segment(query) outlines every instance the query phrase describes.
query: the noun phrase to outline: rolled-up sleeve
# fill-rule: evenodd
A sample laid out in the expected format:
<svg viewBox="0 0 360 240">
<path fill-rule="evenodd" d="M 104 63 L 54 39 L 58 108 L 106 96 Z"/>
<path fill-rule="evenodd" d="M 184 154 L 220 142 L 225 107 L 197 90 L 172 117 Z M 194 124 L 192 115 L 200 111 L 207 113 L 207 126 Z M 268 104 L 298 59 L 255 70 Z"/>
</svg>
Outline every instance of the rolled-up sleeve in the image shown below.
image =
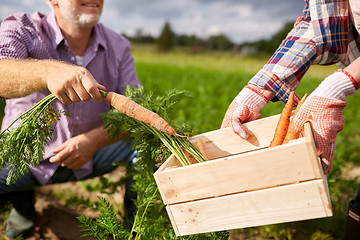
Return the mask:
<svg viewBox="0 0 360 240">
<path fill-rule="evenodd" d="M 302 14 L 295 23 L 293 28 L 270 59 L 264 66 L 249 82 L 271 91 L 275 94 L 277 99 L 286 102 L 291 91 L 294 91 L 298 86 L 302 78 L 311 65 L 316 64 L 332 64 L 342 61 L 346 57 L 347 35 L 348 31 L 347 26 L 347 13 L 340 8 L 338 3 L 345 0 L 332 1 L 332 3 L 328 3 L 324 6 L 323 0 L 305 0 L 305 7 Z M 326 22 L 324 18 L 322 15 L 326 15 Z M 334 16 L 328 13 L 330 10 Z M 296 102 L 300 99 L 296 96 Z M 334 14 L 334 10 L 339 11 Z M 326 11 L 326 14 L 320 11 Z M 337 29 L 333 28 L 337 25 Z"/>
<path fill-rule="evenodd" d="M 29 43 L 31 38 L 31 33 L 29 27 L 25 26 L 26 22 L 31 23 L 26 18 L 28 17 L 24 14 L 19 13 L 11 16 L 3 20 L 0 26 L 0 58 L 28 58 L 28 48 L 27 43 Z"/>
<path fill-rule="evenodd" d="M 122 57 L 119 68 L 119 72 L 120 80 L 119 88 L 117 91 L 122 94 L 124 94 L 126 86 L 140 86 L 141 84 L 136 73 L 136 71 L 133 57 L 131 53 L 131 44 L 127 41 L 126 40 L 127 43 L 121 55 Z"/>
</svg>

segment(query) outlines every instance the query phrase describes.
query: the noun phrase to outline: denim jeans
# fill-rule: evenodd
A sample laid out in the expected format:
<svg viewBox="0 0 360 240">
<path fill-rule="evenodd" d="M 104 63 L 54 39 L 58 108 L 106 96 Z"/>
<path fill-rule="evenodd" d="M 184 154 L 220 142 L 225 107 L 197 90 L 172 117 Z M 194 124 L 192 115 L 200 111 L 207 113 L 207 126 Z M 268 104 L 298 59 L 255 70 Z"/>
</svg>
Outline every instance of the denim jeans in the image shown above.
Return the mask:
<svg viewBox="0 0 360 240">
<path fill-rule="evenodd" d="M 5 167 L 0 170 L 0 204 L 7 202 L 11 202 L 13 209 L 11 211 L 17 214 L 10 214 L 7 222 L 6 233 L 8 237 L 16 237 L 20 234 L 27 234 L 31 229 L 23 226 L 25 220 L 31 228 L 35 222 L 34 194 L 35 188 L 40 186 L 39 182 L 36 179 L 31 173 L 27 173 L 19 178 L 14 184 L 8 185 L 6 184 L 6 180 L 9 170 Z M 89 175 L 80 180 L 84 180 L 99 176 L 112 171 L 117 167 L 114 163 L 121 162 L 125 162 L 132 165 L 136 158 L 136 150 L 132 149 L 133 145 L 130 140 L 125 140 L 123 141 L 119 141 L 113 144 L 100 149 L 93 155 L 93 172 Z M 51 183 L 63 183 L 77 180 L 72 170 L 64 167 L 59 167 L 51 179 Z M 131 187 L 128 183 L 126 186 L 125 202 L 125 207 L 132 209 L 131 215 L 136 209 L 132 200 L 137 197 L 135 192 L 131 191 Z M 130 197 L 132 199 L 126 199 Z"/>
<path fill-rule="evenodd" d="M 99 176 L 112 171 L 117 167 L 114 163 L 119 162 L 126 162 L 132 165 L 132 162 L 136 156 L 136 151 L 132 149 L 133 146 L 131 141 L 120 141 L 113 144 L 100 149 L 94 154 L 93 159 L 93 172 L 89 175 L 79 180 L 89 179 L 94 177 Z M 31 173 L 27 173 L 19 178 L 14 184 L 8 185 L 6 184 L 6 180 L 9 170 L 5 167 L 0 170 L 0 198 L 9 193 L 20 192 L 24 192 L 33 190 L 40 185 L 36 179 Z M 51 183 L 63 183 L 71 181 L 78 181 L 70 168 L 59 167 L 54 175 L 51 179 Z"/>
<path fill-rule="evenodd" d="M 358 192 L 356 196 L 353 201 L 354 206 L 355 208 L 358 212 L 359 214 L 360 212 L 360 183 L 359 186 Z"/>
<path fill-rule="evenodd" d="M 33 203 L 34 189 L 40 186 L 39 182 L 36 179 L 31 173 L 27 173 L 19 178 L 14 184 L 8 185 L 6 184 L 6 180 L 9 170 L 5 167 L 0 170 L 0 203 L 9 202 L 14 206 L 12 207 L 16 209 L 20 212 L 26 212 L 29 210 L 29 206 L 24 206 L 24 202 Z M 120 162 L 126 162 L 132 165 L 132 163 L 136 157 L 136 150 L 132 150 L 133 144 L 129 139 L 125 141 L 120 141 L 100 149 L 93 155 L 93 172 L 89 175 L 79 180 L 85 180 L 108 173 L 115 169 L 117 166 L 113 163 Z M 59 167 L 52 178 L 52 183 L 62 183 L 74 181 L 78 181 L 70 168 Z M 125 190 L 130 192 L 130 186 Z M 131 194 L 131 196 L 136 196 L 136 194 Z M 127 200 L 131 204 L 132 200 Z M 25 208 L 27 209 L 20 209 Z"/>
</svg>

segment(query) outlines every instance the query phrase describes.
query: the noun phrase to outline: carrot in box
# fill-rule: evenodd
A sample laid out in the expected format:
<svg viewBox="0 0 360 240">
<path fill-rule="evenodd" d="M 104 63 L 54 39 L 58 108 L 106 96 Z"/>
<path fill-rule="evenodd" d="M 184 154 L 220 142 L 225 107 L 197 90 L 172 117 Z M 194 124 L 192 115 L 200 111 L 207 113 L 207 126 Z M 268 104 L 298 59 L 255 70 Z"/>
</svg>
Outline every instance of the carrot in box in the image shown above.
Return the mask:
<svg viewBox="0 0 360 240">
<path fill-rule="evenodd" d="M 299 136 L 301 134 L 295 131 L 294 118 L 298 112 L 301 107 L 301 106 L 306 99 L 307 98 L 307 94 L 305 94 L 298 104 L 295 111 L 293 116 L 290 122 L 286 136 L 283 142 L 283 144 L 288 143 L 290 140 L 297 139 Z"/>
<path fill-rule="evenodd" d="M 286 103 L 284 108 L 280 116 L 280 118 L 275 131 L 274 137 L 271 142 L 269 146 L 270 147 L 272 147 L 277 146 L 282 144 L 286 136 L 288 129 L 290 121 L 290 118 L 294 103 L 294 92 L 291 92 Z"/>
</svg>

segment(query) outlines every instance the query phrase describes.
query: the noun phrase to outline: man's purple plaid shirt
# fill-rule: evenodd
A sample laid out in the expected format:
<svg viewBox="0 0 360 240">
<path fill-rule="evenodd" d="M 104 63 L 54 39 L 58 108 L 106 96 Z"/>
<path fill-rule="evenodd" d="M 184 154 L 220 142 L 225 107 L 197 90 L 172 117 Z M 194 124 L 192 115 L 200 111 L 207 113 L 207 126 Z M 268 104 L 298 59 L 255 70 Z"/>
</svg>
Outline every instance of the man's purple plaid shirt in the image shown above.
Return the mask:
<svg viewBox="0 0 360 240">
<path fill-rule="evenodd" d="M 296 89 L 302 78 L 311 65 L 318 64 L 324 65 L 335 64 L 347 65 L 360 56 L 359 47 L 359 35 L 349 20 L 348 13 L 348 0 L 305 0 L 305 7 L 302 15 L 297 20 L 292 31 L 287 36 L 267 63 L 249 82 L 264 88 L 273 92 L 279 100 L 286 102 L 290 92 Z M 297 95 L 295 100 L 298 101 Z"/>
<path fill-rule="evenodd" d="M 22 13 L 15 14 L 4 19 L 0 28 L 0 58 L 17 58 L 50 59 L 54 59 L 76 64 L 76 58 L 71 52 L 56 22 L 55 17 L 53 12 L 46 16 L 37 12 L 30 15 Z M 140 84 L 136 75 L 134 62 L 130 50 L 130 44 L 128 40 L 116 33 L 100 24 L 97 24 L 94 29 L 90 43 L 84 56 L 82 66 L 87 68 L 98 82 L 106 87 L 107 91 L 113 91 L 124 94 L 126 85 L 134 85 L 136 86 Z M 62 116 L 55 126 L 53 135 L 54 141 L 45 147 L 44 161 L 39 164 L 37 168 L 30 167 L 30 170 L 41 184 L 47 184 L 59 165 L 50 163 L 48 160 L 53 155 L 52 150 L 60 145 L 68 139 L 75 136 L 101 126 L 102 124 L 99 114 L 110 110 L 111 106 L 104 101 L 96 102 L 93 99 L 87 102 L 82 102 L 69 105 L 65 105 L 56 99 L 54 107 L 59 110 L 63 110 L 69 112 L 71 116 Z M 6 100 L 5 115 L 2 124 L 2 130 L 8 126 L 17 116 L 28 109 L 35 103 L 50 93 L 47 89 L 43 91 L 34 93 L 26 97 Z M 92 173 L 92 162 L 90 161 L 80 169 L 73 172 L 78 179 Z"/>
</svg>

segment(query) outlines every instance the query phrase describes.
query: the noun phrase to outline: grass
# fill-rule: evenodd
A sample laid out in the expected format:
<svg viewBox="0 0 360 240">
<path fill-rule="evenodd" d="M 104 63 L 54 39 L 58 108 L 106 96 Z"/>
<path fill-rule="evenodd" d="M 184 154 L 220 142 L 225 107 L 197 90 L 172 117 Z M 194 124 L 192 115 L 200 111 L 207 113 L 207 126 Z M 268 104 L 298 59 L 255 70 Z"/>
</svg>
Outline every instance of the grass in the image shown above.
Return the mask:
<svg viewBox="0 0 360 240">
<path fill-rule="evenodd" d="M 222 72 L 226 72 L 249 73 L 253 75 L 266 63 L 270 56 L 263 55 L 257 56 L 246 56 L 236 52 L 226 52 L 212 51 L 196 53 L 192 53 L 186 48 L 178 48 L 170 53 L 159 53 L 153 45 L 133 44 L 132 51 L 136 62 L 148 62 L 176 66 L 181 68 L 188 67 L 197 67 L 210 70 L 218 70 Z M 306 76 L 313 78 L 322 78 L 327 76 L 339 68 L 335 66 L 313 66 L 308 72 Z"/>
<path fill-rule="evenodd" d="M 169 54 L 157 53 L 153 47 L 141 45 L 134 45 L 132 50 L 134 55 L 138 75 L 145 88 L 155 92 L 160 95 L 165 93 L 168 89 L 175 88 L 188 91 L 190 95 L 188 99 L 183 99 L 179 104 L 177 115 L 175 121 L 179 123 L 186 123 L 197 133 L 205 132 L 219 128 L 224 114 L 228 106 L 232 100 L 250 79 L 266 62 L 268 57 L 247 57 L 238 53 L 230 52 L 213 52 L 192 54 L 183 49 L 178 49 Z M 322 79 L 336 70 L 334 66 L 328 67 L 314 66 L 308 73 L 297 90 L 297 94 L 301 96 L 306 92 L 310 93 L 318 84 Z M 262 112 L 263 117 L 279 113 L 284 104 L 278 102 L 267 105 Z"/>
</svg>

